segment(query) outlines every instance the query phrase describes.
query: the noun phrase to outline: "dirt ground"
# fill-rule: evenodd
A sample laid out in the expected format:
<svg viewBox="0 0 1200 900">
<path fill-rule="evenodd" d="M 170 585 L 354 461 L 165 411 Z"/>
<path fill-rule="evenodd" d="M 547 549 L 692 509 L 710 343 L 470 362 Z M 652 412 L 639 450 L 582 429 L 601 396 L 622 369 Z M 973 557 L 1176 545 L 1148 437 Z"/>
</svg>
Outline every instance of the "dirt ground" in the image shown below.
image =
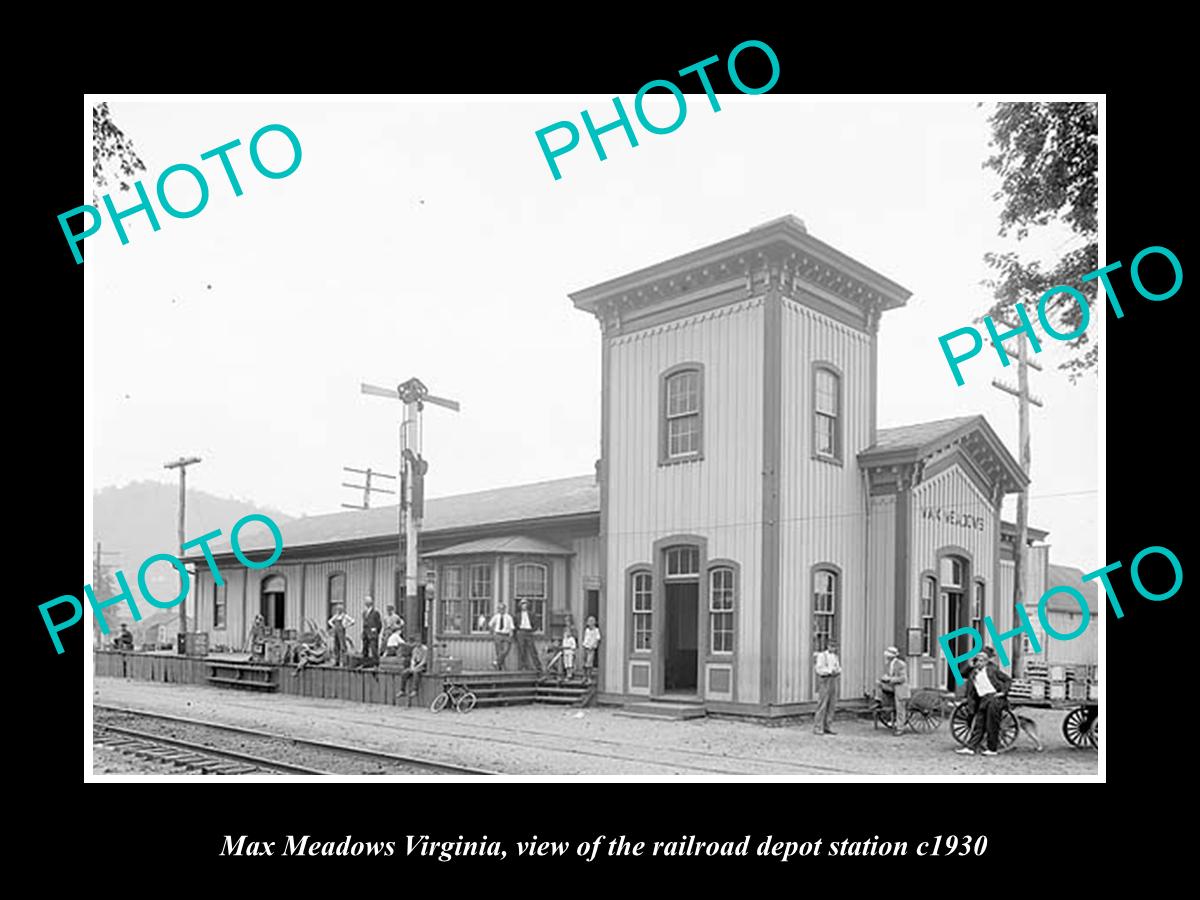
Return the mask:
<svg viewBox="0 0 1200 900">
<path fill-rule="evenodd" d="M 808 724 L 772 728 L 749 722 L 710 719 L 666 721 L 624 717 L 607 707 L 582 710 L 537 706 L 482 709 L 463 714 L 291 696 L 249 694 L 201 686 L 168 685 L 96 677 L 94 701 L 422 757 L 516 775 L 608 775 L 653 776 L 722 774 L 797 777 L 816 777 L 855 774 L 1049 776 L 1097 774 L 1097 751 L 1070 748 L 1060 733 L 1063 711 L 1030 710 L 1046 749 L 1039 753 L 1023 735 L 1015 748 L 996 757 L 966 757 L 958 755 L 946 721 L 933 734 L 896 736 L 874 728 L 870 720 L 841 718 L 835 723 L 836 736 L 816 736 Z"/>
</svg>

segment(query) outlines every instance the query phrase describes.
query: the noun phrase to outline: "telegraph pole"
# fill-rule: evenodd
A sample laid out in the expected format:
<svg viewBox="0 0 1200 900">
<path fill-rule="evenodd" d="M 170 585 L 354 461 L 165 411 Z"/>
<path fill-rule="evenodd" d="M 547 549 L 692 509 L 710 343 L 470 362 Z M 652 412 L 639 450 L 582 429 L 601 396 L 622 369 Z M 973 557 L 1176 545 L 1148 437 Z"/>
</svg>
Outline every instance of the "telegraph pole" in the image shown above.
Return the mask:
<svg viewBox="0 0 1200 900">
<path fill-rule="evenodd" d="M 425 385 L 415 377 L 391 390 L 362 383 L 362 393 L 401 400 L 405 406 L 404 417 L 400 429 L 400 457 L 399 472 L 401 484 L 400 521 L 398 531 L 398 561 L 404 559 L 404 580 L 405 620 L 409 623 L 421 623 L 418 587 L 418 547 L 420 524 L 423 517 L 423 479 L 428 466 L 421 455 L 421 413 L 426 402 L 457 411 L 461 410 L 459 402 L 430 395 Z"/>
<path fill-rule="evenodd" d="M 92 581 L 93 589 L 99 591 L 104 580 L 105 570 L 103 559 L 104 555 L 117 556 L 121 554 L 117 551 L 107 551 L 103 550 L 101 541 L 97 540 L 95 550 Z M 99 645 L 99 619 L 93 615 L 93 623 L 94 643 Z"/>
<path fill-rule="evenodd" d="M 197 464 L 202 461 L 200 457 L 181 458 L 164 464 L 164 469 L 179 469 L 178 531 L 179 556 L 182 565 L 184 554 L 186 509 L 186 470 L 189 465 Z M 187 630 L 186 595 L 179 605 L 180 635 L 186 635 Z"/>
<path fill-rule="evenodd" d="M 370 496 L 372 492 L 395 494 L 394 490 L 371 486 L 371 477 L 396 480 L 397 476 L 373 470 L 369 467 L 364 470 L 343 466 L 344 471 L 365 475 L 365 484 L 360 485 L 343 482 L 341 486 L 364 490 L 362 505 L 349 504 L 345 503 L 341 504 L 344 508 L 364 510 L 369 509 Z"/>
<path fill-rule="evenodd" d="M 1030 404 L 1043 407 L 1043 402 L 1029 393 L 1028 369 L 1032 368 L 1042 372 L 1042 365 L 1028 358 L 1027 343 L 1023 334 L 1018 353 L 1018 385 L 1016 389 L 996 379 L 992 381 L 992 386 L 1018 398 L 1019 423 L 1019 461 L 1024 475 L 1029 476 L 1031 463 L 1029 413 Z M 1014 609 L 1023 605 L 1024 596 L 1023 583 L 1026 567 L 1026 550 L 1028 530 L 1028 484 L 1018 493 L 1017 508 L 1017 526 L 1016 545 L 1014 549 Z M 1013 660 L 1013 676 L 1023 675 L 1022 664 L 1024 637 L 1014 645 Z"/>
</svg>

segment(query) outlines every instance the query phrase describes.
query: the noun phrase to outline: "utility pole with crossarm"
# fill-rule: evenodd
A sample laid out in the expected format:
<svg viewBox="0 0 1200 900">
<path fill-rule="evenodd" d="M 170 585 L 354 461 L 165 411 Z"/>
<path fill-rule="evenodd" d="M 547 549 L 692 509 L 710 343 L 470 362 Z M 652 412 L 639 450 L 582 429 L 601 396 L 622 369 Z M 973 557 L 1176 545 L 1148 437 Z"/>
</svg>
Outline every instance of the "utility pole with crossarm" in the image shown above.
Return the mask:
<svg viewBox="0 0 1200 900">
<path fill-rule="evenodd" d="M 1031 463 L 1029 415 L 1030 404 L 1043 408 L 1043 402 L 1029 393 L 1028 368 L 1042 371 L 1041 365 L 1028 358 L 1027 342 L 1022 335 L 1018 353 L 1018 388 L 993 378 L 992 386 L 1018 398 L 1019 426 L 1019 453 L 1021 467 L 1028 479 Z M 1017 510 L 1017 532 L 1014 550 L 1014 617 L 1024 602 L 1024 581 L 1027 564 L 1026 557 L 1028 505 L 1028 484 L 1018 493 Z M 1022 677 L 1024 673 L 1022 665 L 1024 637 L 1014 645 L 1012 656 L 1014 677 Z"/>
</svg>

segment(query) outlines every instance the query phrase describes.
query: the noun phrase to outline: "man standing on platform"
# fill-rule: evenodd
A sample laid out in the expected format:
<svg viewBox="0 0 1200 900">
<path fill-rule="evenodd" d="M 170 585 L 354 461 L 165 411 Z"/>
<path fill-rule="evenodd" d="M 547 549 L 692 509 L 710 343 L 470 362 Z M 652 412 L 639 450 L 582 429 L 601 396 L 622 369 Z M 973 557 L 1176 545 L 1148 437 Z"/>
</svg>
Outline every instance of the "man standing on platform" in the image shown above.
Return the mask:
<svg viewBox="0 0 1200 900">
<path fill-rule="evenodd" d="M 346 612 L 340 604 L 335 607 L 335 611 L 328 624 L 333 634 L 333 645 L 334 665 L 340 668 L 343 664 L 343 660 L 347 657 L 347 629 L 353 625 L 355 621 Z"/>
<path fill-rule="evenodd" d="M 529 605 L 527 600 L 521 600 L 519 606 L 518 620 L 516 630 L 520 669 L 525 669 L 527 658 L 531 664 L 529 667 L 541 674 L 542 669 L 534 641 L 534 626 L 529 611 Z"/>
<path fill-rule="evenodd" d="M 495 656 L 494 661 L 494 667 L 500 671 L 504 671 L 506 666 L 506 659 L 511 647 L 514 629 L 513 617 L 507 613 L 507 607 L 502 601 L 488 624 L 493 635 Z"/>
<path fill-rule="evenodd" d="M 825 649 L 816 653 L 815 669 L 818 681 L 818 690 L 819 700 L 814 719 L 814 733 L 819 735 L 824 734 L 836 734 L 830 726 L 834 719 L 838 700 L 841 668 L 835 640 L 828 640 Z"/>
<path fill-rule="evenodd" d="M 364 599 L 365 611 L 363 625 L 363 666 L 377 666 L 379 659 L 379 637 L 382 630 L 382 618 L 378 610 L 374 606 L 373 598 L 369 595 Z"/>
</svg>

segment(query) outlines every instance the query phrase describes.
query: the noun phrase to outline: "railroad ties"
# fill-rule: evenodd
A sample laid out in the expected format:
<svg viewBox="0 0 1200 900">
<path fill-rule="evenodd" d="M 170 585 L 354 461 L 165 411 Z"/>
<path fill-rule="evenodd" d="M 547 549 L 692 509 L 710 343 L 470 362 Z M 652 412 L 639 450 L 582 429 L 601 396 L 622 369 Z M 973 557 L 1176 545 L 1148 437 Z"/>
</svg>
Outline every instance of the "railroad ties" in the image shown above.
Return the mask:
<svg viewBox="0 0 1200 900">
<path fill-rule="evenodd" d="M 276 763 L 233 752 L 219 750 L 201 745 L 106 725 L 93 725 L 93 744 L 144 760 L 169 764 L 189 772 L 218 775 L 283 774 L 326 774 L 320 771 Z"/>
</svg>

